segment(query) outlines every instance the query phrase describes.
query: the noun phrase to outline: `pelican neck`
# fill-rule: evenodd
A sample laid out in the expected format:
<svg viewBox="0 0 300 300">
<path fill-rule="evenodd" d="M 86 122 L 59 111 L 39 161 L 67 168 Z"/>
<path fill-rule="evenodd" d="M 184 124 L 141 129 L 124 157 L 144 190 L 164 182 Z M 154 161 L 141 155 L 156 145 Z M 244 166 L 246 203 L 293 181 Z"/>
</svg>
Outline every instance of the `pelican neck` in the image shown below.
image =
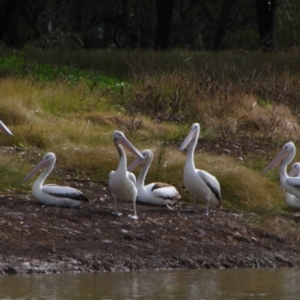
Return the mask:
<svg viewBox="0 0 300 300">
<path fill-rule="evenodd" d="M 148 171 L 150 166 L 153 159 L 153 155 L 151 153 L 150 155 L 147 159 L 144 165 L 139 174 L 137 181 L 137 185 L 142 186 L 146 185 L 145 184 L 145 181 L 146 175 Z"/>
</svg>

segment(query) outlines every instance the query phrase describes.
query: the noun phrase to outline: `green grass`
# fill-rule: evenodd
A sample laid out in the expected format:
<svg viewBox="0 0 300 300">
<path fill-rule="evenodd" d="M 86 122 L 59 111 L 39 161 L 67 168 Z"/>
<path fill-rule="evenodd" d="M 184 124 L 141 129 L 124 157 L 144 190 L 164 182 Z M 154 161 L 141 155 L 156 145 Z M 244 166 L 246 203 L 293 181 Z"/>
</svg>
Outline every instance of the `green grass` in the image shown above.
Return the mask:
<svg viewBox="0 0 300 300">
<path fill-rule="evenodd" d="M 26 153 L 21 158 L 18 151 L 1 154 L 0 173 L 2 180 L 1 191 L 14 187 L 47 151 L 56 152 L 58 167 L 80 177 L 108 182 L 109 171 L 117 168 L 118 156 L 112 142 L 113 130 L 122 130 L 131 141 L 141 150 L 149 148 L 154 151 L 154 160 L 147 178 L 147 182 L 158 180 L 175 184 L 182 194 L 184 201 L 193 202 L 182 181 L 182 173 L 187 153 L 178 152 L 178 148 L 193 122 L 201 123 L 201 143 L 224 141 L 234 143 L 242 137 L 255 142 L 273 144 L 272 153 L 249 153 L 244 162 L 224 155 L 214 155 L 202 151 L 195 156 L 196 167 L 206 170 L 218 178 L 222 188 L 223 207 L 262 213 L 286 212 L 282 192 L 278 190 L 278 170 L 261 175 L 261 171 L 279 149 L 278 145 L 291 139 L 299 144 L 299 116 L 295 108 L 298 101 L 298 89 L 296 71 L 300 66 L 300 61 L 295 55 L 248 53 L 193 53 L 186 51 L 175 51 L 168 53 L 143 52 L 95 51 L 75 53 L 69 52 L 42 51 L 34 49 L 26 49 L 22 52 L 17 52 L 0 58 L 0 113 L 0 119 L 6 123 L 14 133 L 13 138 L 0 134 L 1 146 L 13 146 Z M 24 186 L 29 191 L 31 183 Z M 133 157 L 129 155 L 127 160 L 132 161 Z"/>
</svg>

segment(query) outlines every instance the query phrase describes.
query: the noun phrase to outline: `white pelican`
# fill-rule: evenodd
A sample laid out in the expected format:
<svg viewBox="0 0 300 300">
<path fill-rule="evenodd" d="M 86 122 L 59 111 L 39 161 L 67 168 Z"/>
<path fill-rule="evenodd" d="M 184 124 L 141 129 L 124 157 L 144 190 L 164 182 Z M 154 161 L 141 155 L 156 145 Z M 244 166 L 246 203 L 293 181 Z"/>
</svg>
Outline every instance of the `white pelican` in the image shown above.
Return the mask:
<svg viewBox="0 0 300 300">
<path fill-rule="evenodd" d="M 287 192 L 285 194 L 285 201 L 288 206 L 293 209 L 300 209 L 300 199 L 291 194 Z M 294 163 L 288 175 L 291 177 L 299 177 L 300 175 L 300 164 L 299 162 L 295 162 L 297 163 Z"/>
<path fill-rule="evenodd" d="M 6 125 L 0 120 L 0 129 L 5 133 L 12 136 L 13 134 L 12 133 Z"/>
<path fill-rule="evenodd" d="M 142 155 L 129 141 L 125 136 L 123 132 L 119 131 L 115 131 L 113 135 L 114 143 L 120 157 L 118 167 L 116 171 L 111 171 L 109 175 L 109 187 L 113 197 L 115 210 L 113 214 L 118 216 L 123 215 L 117 211 L 117 199 L 129 201 L 133 201 L 134 215 L 130 215 L 128 216 L 134 219 L 138 219 L 136 211 L 136 198 L 137 196 L 136 179 L 134 174 L 127 171 L 127 162 L 126 155 L 121 145 L 125 146 L 126 148 L 142 160 L 145 158 Z"/>
<path fill-rule="evenodd" d="M 46 167 L 45 169 L 39 176 L 33 185 L 32 189 L 32 193 L 35 198 L 41 203 L 45 205 L 53 206 L 68 207 L 76 207 L 80 206 L 83 202 L 88 200 L 82 193 L 82 192 L 74 188 L 65 186 L 60 186 L 51 184 L 43 185 L 45 180 L 53 169 L 56 161 L 56 155 L 52 152 L 48 152 L 43 158 L 24 179 L 23 182 L 28 180 L 39 170 L 44 167 Z"/>
<path fill-rule="evenodd" d="M 197 199 L 205 200 L 206 204 L 206 215 L 210 214 L 209 213 L 209 207 L 212 203 L 213 206 L 220 207 L 221 205 L 221 198 L 220 185 L 217 179 L 212 175 L 205 171 L 195 168 L 194 161 L 194 153 L 196 145 L 197 144 L 200 132 L 200 123 L 194 123 L 191 128 L 189 133 L 180 146 L 179 150 L 183 150 L 190 144 L 188 151 L 187 159 L 185 164 L 183 178 L 185 186 L 194 198 L 194 211 L 196 208 L 196 203 Z"/>
<path fill-rule="evenodd" d="M 151 183 L 145 186 L 145 178 L 150 166 L 153 159 L 153 153 L 150 149 L 141 151 L 141 153 L 144 157 L 144 161 L 138 158 L 128 167 L 128 171 L 131 171 L 140 164 L 145 164 L 141 170 L 137 179 L 136 185 L 138 192 L 137 200 L 140 202 L 156 205 L 166 205 L 170 209 L 172 209 L 169 204 L 173 205 L 176 201 L 182 199 L 179 193 L 175 187 L 166 183 L 159 182 Z"/>
<path fill-rule="evenodd" d="M 293 159 L 295 155 L 296 151 L 296 150 L 295 146 L 293 142 L 287 142 L 282 148 L 282 149 L 269 165 L 262 171 L 262 174 L 269 170 L 279 166 L 279 174 L 281 186 L 284 189 L 289 193 L 297 197 L 298 198 L 300 198 L 300 177 L 290 177 L 287 173 L 287 166 Z"/>
</svg>

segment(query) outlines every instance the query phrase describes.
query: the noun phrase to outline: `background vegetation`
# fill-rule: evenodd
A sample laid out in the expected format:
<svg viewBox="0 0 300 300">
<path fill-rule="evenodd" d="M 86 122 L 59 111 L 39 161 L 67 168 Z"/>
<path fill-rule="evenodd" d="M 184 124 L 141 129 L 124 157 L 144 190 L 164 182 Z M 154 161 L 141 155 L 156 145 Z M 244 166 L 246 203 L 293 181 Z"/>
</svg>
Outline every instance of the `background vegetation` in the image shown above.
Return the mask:
<svg viewBox="0 0 300 300">
<path fill-rule="evenodd" d="M 183 195 L 183 201 L 192 201 L 182 182 L 182 172 L 187 154 L 179 152 L 178 148 L 193 122 L 199 122 L 202 128 L 196 160 L 197 167 L 208 171 L 216 176 L 221 184 L 225 208 L 235 208 L 263 213 L 287 211 L 283 198 L 284 192 L 280 190 L 277 170 L 262 176 L 260 172 L 279 150 L 282 143 L 292 140 L 299 145 L 299 89 L 299 59 L 297 53 L 268 53 L 238 54 L 234 52 L 214 53 L 193 53 L 186 50 L 163 53 L 148 51 L 133 52 L 104 50 L 100 51 L 83 51 L 78 54 L 70 51 L 42 50 L 28 47 L 14 53 L 3 48 L 0 63 L 1 80 L 0 117 L 13 131 L 14 137 L 9 137 L 1 134 L 0 141 L 4 152 L 1 157 L 2 190 L 21 189 L 30 190 L 31 184 L 23 186 L 19 183 L 48 150 L 57 154 L 57 165 L 49 181 L 61 182 L 67 178 L 107 182 L 109 171 L 117 168 L 118 156 L 112 142 L 112 134 L 115 129 L 122 130 L 140 150 L 150 148 L 156 153 L 147 181 L 159 180 L 175 184 Z M 129 154 L 129 162 L 133 159 Z"/>
<path fill-rule="evenodd" d="M 159 180 L 175 184 L 183 195 L 183 202 L 191 200 L 182 183 L 182 171 L 186 155 L 177 150 L 193 122 L 199 122 L 202 128 L 196 159 L 196 166 L 214 174 L 220 180 L 225 207 L 266 214 L 266 224 L 274 223 L 273 216 L 288 211 L 283 199 L 284 193 L 278 187 L 278 170 L 260 176 L 260 172 L 279 150 L 281 145 L 291 139 L 299 146 L 299 83 L 300 57 L 298 53 L 300 32 L 299 17 L 300 1 L 266 0 L 247 1 L 219 0 L 156 0 L 139 1 L 115 0 L 66 1 L 56 0 L 0 0 L 0 117 L 13 131 L 14 137 L 0 135 L 3 153 L 0 157 L 1 189 L 3 193 L 23 189 L 29 193 L 30 184 L 20 185 L 21 180 L 48 150 L 57 154 L 57 165 L 49 180 L 59 182 L 78 179 L 107 183 L 109 171 L 116 168 L 118 160 L 111 138 L 114 130 L 122 130 L 139 149 L 152 148 L 155 156 L 147 181 Z"/>
<path fill-rule="evenodd" d="M 254 50 L 261 49 L 266 50 L 299 48 L 299 17 L 300 5 L 299 1 L 285 0 L 246 0 L 242 1 L 232 0 L 148 0 L 141 1 L 133 0 L 90 0 L 85 2 L 78 0 L 0 0 L 0 40 L 9 47 L 20 48 L 27 44 L 46 49 L 52 48 L 87 49 L 166 49 L 183 48 L 203 51 L 218 50 Z"/>
</svg>

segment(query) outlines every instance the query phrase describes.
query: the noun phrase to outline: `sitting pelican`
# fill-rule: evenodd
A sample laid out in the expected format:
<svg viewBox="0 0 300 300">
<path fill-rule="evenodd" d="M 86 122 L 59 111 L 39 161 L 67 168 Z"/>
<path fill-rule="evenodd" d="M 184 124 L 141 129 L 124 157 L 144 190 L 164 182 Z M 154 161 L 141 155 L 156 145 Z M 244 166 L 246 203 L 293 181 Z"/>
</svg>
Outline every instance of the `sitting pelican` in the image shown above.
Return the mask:
<svg viewBox="0 0 300 300">
<path fill-rule="evenodd" d="M 169 209 L 173 209 L 167 204 L 173 205 L 176 201 L 182 199 L 179 193 L 175 187 L 166 183 L 159 182 L 151 183 L 145 186 L 145 178 L 150 166 L 153 159 L 153 152 L 150 150 L 145 150 L 140 153 L 144 156 L 144 161 L 138 158 L 128 167 L 128 171 L 132 170 L 140 164 L 144 164 L 144 165 L 140 172 L 137 180 L 136 185 L 138 192 L 137 200 L 140 202 L 156 205 L 166 205 Z"/>
<path fill-rule="evenodd" d="M 300 199 L 291 194 L 287 192 L 285 194 L 285 201 L 288 206 L 293 209 L 300 209 Z M 288 175 L 291 177 L 299 177 L 300 175 L 300 164 L 299 162 L 295 162 L 297 163 L 294 163 Z"/>
<path fill-rule="evenodd" d="M 6 125 L 0 120 L 0 127 L 3 132 L 7 134 L 12 136 L 13 134 L 12 133 Z"/>
<path fill-rule="evenodd" d="M 60 186 L 52 184 L 43 185 L 45 180 L 53 169 L 56 161 L 56 155 L 52 152 L 48 152 L 43 158 L 24 179 L 23 182 L 28 180 L 39 170 L 44 167 L 46 167 L 42 173 L 39 176 L 33 185 L 32 189 L 32 193 L 35 198 L 41 203 L 45 205 L 51 206 L 68 207 L 77 207 L 81 205 L 85 201 L 89 200 L 84 196 L 82 192 L 74 188 L 65 186 Z"/>
<path fill-rule="evenodd" d="M 123 132 L 119 131 L 115 131 L 113 135 L 114 144 L 118 152 L 120 157 L 118 167 L 116 171 L 111 171 L 109 175 L 109 186 L 112 196 L 114 200 L 114 206 L 115 210 L 113 214 L 118 216 L 123 215 L 117 211 L 117 199 L 121 200 L 132 201 L 133 203 L 134 215 L 130 215 L 128 216 L 134 219 L 138 219 L 136 211 L 136 201 L 137 193 L 136 182 L 136 178 L 134 174 L 127 171 L 127 162 L 126 155 L 121 145 L 125 146 L 128 150 L 134 154 L 141 160 L 145 159 L 140 152 L 132 145 L 126 137 Z"/>
<path fill-rule="evenodd" d="M 184 183 L 189 192 L 191 193 L 194 198 L 194 210 L 196 210 L 196 203 L 197 199 L 201 199 L 206 201 L 206 215 L 209 215 L 209 207 L 211 204 L 217 207 L 221 207 L 221 198 L 220 185 L 218 181 L 214 176 L 203 170 L 196 169 L 194 163 L 194 153 L 199 136 L 200 132 L 200 124 L 195 122 L 192 126 L 190 131 L 180 146 L 179 150 L 183 150 L 190 144 L 188 151 L 187 159 L 185 164 L 183 176 Z"/>
<path fill-rule="evenodd" d="M 263 170 L 261 174 L 265 173 L 265 172 L 278 166 L 279 166 L 279 174 L 281 186 L 287 192 L 297 197 L 298 198 L 300 198 L 300 177 L 290 177 L 287 173 L 287 165 L 292 161 L 295 156 L 296 150 L 295 146 L 293 142 L 287 142 L 282 148 L 282 149 L 269 165 Z"/>
</svg>

